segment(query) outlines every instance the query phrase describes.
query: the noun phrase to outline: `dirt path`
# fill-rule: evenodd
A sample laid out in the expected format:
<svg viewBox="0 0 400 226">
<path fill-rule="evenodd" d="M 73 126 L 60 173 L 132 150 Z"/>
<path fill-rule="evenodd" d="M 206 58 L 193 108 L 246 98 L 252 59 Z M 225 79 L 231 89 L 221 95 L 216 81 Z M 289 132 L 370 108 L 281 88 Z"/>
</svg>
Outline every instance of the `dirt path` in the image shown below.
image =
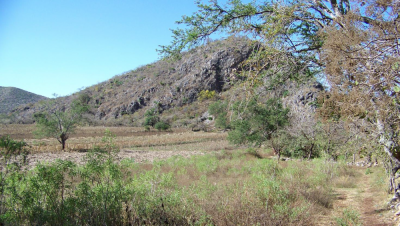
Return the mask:
<svg viewBox="0 0 400 226">
<path fill-rule="evenodd" d="M 373 187 L 373 178 L 371 174 L 365 175 L 366 168 L 358 168 L 357 171 L 359 171 L 361 176 L 358 178 L 356 183 L 357 187 L 351 188 L 335 188 L 334 191 L 335 199 L 332 210 L 326 216 L 321 216 L 321 220 L 318 225 L 339 225 L 336 220 L 338 218 L 344 218 L 344 211 L 354 211 L 358 214 L 359 224 L 355 225 L 376 226 L 387 226 L 398 225 L 400 221 L 395 221 L 394 215 L 392 211 L 386 209 L 384 204 L 388 199 Z"/>
</svg>

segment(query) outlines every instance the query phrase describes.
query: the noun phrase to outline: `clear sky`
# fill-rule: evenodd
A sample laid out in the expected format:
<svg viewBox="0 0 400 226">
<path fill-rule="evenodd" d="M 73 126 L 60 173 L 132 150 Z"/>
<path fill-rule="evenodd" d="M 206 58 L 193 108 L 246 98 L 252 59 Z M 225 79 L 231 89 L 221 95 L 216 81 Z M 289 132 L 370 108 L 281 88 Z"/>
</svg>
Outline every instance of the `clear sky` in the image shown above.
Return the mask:
<svg viewBox="0 0 400 226">
<path fill-rule="evenodd" d="M 49 97 L 54 93 L 63 96 L 74 93 L 80 88 L 90 86 L 108 79 L 118 74 L 158 60 L 159 56 L 156 50 L 159 45 L 168 45 L 172 39 L 170 29 L 178 26 L 174 23 L 184 15 L 190 15 L 197 10 L 194 0 L 0 0 L 0 86 L 8 86 L 20 88 L 34 93 Z"/>
</svg>

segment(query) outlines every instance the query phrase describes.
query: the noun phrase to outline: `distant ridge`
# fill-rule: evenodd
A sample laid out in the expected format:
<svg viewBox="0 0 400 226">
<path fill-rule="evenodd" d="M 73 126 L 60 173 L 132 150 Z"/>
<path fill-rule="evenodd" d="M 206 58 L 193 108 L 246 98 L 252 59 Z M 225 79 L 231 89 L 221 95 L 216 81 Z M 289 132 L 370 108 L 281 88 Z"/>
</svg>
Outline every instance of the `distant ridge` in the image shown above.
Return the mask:
<svg viewBox="0 0 400 226">
<path fill-rule="evenodd" d="M 0 86 L 0 114 L 5 114 L 9 113 L 18 106 L 27 104 L 31 103 L 35 103 L 41 100 L 45 100 L 49 98 L 43 96 L 32 93 L 18 88 L 12 87 L 4 87 Z"/>
</svg>

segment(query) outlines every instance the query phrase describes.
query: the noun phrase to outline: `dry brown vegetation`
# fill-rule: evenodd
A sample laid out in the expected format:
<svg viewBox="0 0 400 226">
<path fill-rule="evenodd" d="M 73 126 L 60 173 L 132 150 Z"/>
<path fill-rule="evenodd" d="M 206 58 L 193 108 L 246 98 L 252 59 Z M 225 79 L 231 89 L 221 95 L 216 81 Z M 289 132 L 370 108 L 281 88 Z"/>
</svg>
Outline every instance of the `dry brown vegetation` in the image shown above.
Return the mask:
<svg viewBox="0 0 400 226">
<path fill-rule="evenodd" d="M 195 133 L 187 129 L 179 128 L 175 128 L 171 131 L 161 132 L 153 130 L 146 132 L 143 128 L 135 127 L 79 127 L 67 142 L 66 151 L 71 151 L 84 152 L 97 146 L 101 147 L 104 146 L 102 138 L 107 130 L 116 135 L 114 142 L 119 149 L 135 149 L 140 148 L 148 150 L 156 146 L 158 150 L 176 150 L 177 147 L 182 150 L 186 148 L 193 150 L 193 146 L 191 145 L 180 147 L 181 145 L 192 144 L 204 151 L 215 150 L 220 150 L 226 148 L 233 148 L 225 140 L 227 134 L 218 132 L 212 133 L 199 132 Z M 32 153 L 51 152 L 61 152 L 61 145 L 54 139 L 37 139 L 31 134 L 34 129 L 34 125 L 17 125 L 0 125 L 0 135 L 9 135 L 14 139 L 24 139 L 30 146 Z M 171 147 L 173 144 L 174 148 Z"/>
</svg>

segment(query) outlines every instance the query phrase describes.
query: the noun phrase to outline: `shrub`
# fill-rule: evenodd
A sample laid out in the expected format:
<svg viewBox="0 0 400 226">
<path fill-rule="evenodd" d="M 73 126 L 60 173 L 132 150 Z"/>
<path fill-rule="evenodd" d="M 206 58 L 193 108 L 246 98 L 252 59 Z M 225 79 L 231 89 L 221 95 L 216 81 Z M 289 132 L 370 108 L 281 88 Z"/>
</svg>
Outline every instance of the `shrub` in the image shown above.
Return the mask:
<svg viewBox="0 0 400 226">
<path fill-rule="evenodd" d="M 210 114 L 215 116 L 216 120 L 215 121 L 215 127 L 225 130 L 229 128 L 228 113 L 228 106 L 227 102 L 218 101 L 209 105 L 209 109 L 208 110 Z"/>
<path fill-rule="evenodd" d="M 170 129 L 170 125 L 168 123 L 161 121 L 159 122 L 157 122 L 154 127 L 156 127 L 154 128 L 160 131 L 165 131 L 169 129 Z"/>
<path fill-rule="evenodd" d="M 199 93 L 199 95 L 198 99 L 201 101 L 214 98 L 216 94 L 216 92 L 215 91 L 203 90 Z"/>
</svg>

